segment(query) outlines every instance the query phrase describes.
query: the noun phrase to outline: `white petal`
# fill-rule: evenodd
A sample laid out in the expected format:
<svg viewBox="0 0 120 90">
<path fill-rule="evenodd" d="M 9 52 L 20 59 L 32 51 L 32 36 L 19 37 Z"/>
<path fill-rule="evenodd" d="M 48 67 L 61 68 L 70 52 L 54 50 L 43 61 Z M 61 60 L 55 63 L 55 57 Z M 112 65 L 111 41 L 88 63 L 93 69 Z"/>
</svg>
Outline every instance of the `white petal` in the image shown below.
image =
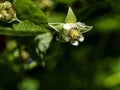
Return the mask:
<svg viewBox="0 0 120 90">
<path fill-rule="evenodd" d="M 76 41 L 70 44 L 73 44 L 71 45 L 77 46 L 80 44 L 78 43 L 80 42 Z"/>
<path fill-rule="evenodd" d="M 70 30 L 71 28 L 72 27 L 68 24 L 64 24 L 63 28 L 66 30 Z"/>
<path fill-rule="evenodd" d="M 82 35 L 80 35 L 79 41 L 82 42 L 84 41 L 84 36 Z"/>
</svg>

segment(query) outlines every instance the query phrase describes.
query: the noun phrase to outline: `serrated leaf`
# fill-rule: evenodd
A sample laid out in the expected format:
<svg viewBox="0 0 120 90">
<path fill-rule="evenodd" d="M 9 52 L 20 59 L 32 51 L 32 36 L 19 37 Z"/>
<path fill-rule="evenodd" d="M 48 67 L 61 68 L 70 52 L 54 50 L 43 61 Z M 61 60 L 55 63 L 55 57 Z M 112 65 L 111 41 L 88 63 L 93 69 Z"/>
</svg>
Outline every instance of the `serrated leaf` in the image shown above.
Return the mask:
<svg viewBox="0 0 120 90">
<path fill-rule="evenodd" d="M 24 32 L 36 32 L 43 33 L 47 31 L 47 29 L 43 28 L 43 25 L 42 27 L 35 24 L 31 22 L 27 21 L 24 21 L 18 24 L 13 24 L 13 28 L 16 30 L 20 30 Z"/>
<path fill-rule="evenodd" d="M 14 5 L 18 19 L 23 20 L 28 20 L 35 23 L 39 25 L 42 23 L 47 23 L 47 17 L 46 16 L 35 3 L 31 0 L 16 0 L 14 3 Z"/>
<path fill-rule="evenodd" d="M 65 20 L 65 23 L 76 23 L 77 19 L 74 13 L 70 7 L 69 8 L 68 13 Z"/>
<path fill-rule="evenodd" d="M 51 28 L 52 28 L 58 32 L 62 31 L 64 23 L 48 23 Z"/>
<path fill-rule="evenodd" d="M 38 34 L 47 32 L 47 29 L 43 27 L 36 25 L 33 23 L 28 21 L 24 21 L 22 22 L 17 24 L 13 24 L 13 28 L 7 27 L 0 27 L 0 34 L 6 35 L 19 36 L 33 36 L 38 35 Z"/>
</svg>

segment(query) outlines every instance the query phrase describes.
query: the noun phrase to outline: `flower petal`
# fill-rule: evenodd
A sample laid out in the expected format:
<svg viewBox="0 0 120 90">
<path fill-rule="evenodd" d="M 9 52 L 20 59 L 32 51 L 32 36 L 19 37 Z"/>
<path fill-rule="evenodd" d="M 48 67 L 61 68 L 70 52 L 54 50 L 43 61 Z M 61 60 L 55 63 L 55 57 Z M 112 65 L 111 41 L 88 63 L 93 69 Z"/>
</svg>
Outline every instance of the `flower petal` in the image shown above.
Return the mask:
<svg viewBox="0 0 120 90">
<path fill-rule="evenodd" d="M 84 36 L 82 35 L 80 35 L 79 41 L 82 42 L 84 41 Z"/>
<path fill-rule="evenodd" d="M 70 43 L 74 46 L 78 46 L 79 44 L 79 42 L 77 41 L 75 41 Z"/>
<path fill-rule="evenodd" d="M 64 24 L 63 27 L 65 30 L 70 30 L 71 29 L 71 25 L 69 24 Z"/>
</svg>

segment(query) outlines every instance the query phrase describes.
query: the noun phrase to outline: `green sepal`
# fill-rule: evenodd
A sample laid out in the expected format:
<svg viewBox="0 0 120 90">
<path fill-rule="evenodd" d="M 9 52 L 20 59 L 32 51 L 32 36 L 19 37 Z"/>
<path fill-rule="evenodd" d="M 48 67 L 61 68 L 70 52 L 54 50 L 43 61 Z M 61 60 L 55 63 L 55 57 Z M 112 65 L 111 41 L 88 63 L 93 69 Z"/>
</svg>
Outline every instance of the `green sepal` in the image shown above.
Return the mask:
<svg viewBox="0 0 120 90">
<path fill-rule="evenodd" d="M 67 17 L 66 15 L 65 23 L 76 23 L 77 21 L 77 19 L 74 13 L 71 8 L 72 7 L 69 7 Z"/>
<path fill-rule="evenodd" d="M 79 28 L 81 33 L 85 33 L 89 31 L 93 28 L 93 26 L 89 26 L 83 23 L 79 22 L 76 23 L 76 24 Z"/>
<path fill-rule="evenodd" d="M 56 36 L 56 40 L 60 42 L 65 43 L 66 42 L 65 39 L 63 39 L 62 33 L 60 33 Z"/>
<path fill-rule="evenodd" d="M 64 23 L 48 23 L 50 27 L 57 31 L 57 32 L 61 32 L 63 28 Z"/>
</svg>

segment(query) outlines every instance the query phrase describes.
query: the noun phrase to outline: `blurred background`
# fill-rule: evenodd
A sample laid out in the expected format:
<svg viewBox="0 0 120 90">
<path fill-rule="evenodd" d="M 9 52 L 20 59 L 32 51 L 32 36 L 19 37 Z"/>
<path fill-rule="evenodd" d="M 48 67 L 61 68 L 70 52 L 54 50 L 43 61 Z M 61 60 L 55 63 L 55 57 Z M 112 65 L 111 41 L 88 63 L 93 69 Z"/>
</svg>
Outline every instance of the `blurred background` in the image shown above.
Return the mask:
<svg viewBox="0 0 120 90">
<path fill-rule="evenodd" d="M 10 90 L 8 89 L 15 90 L 120 90 L 120 0 L 33 0 L 38 6 L 39 4 L 40 9 L 44 11 L 48 17 L 49 22 L 63 22 L 66 16 L 69 5 L 73 10 L 77 17 L 78 21 L 83 22 L 88 25 L 93 26 L 93 29 L 87 33 L 84 34 L 85 38 L 84 42 L 80 43 L 78 47 L 73 46 L 68 43 L 60 43 L 55 40 L 56 35 L 51 43 L 49 48 L 46 52 L 43 59 L 41 59 L 36 55 L 34 53 L 34 49 L 33 45 L 28 42 L 30 42 L 27 37 L 16 37 L 0 35 L 0 90 Z M 22 46 L 23 51 L 19 52 L 19 46 Z M 20 59 L 18 54 L 21 53 Z M 26 42 L 23 42 L 23 38 L 24 40 Z M 27 57 L 27 62 L 26 60 Z"/>
</svg>

